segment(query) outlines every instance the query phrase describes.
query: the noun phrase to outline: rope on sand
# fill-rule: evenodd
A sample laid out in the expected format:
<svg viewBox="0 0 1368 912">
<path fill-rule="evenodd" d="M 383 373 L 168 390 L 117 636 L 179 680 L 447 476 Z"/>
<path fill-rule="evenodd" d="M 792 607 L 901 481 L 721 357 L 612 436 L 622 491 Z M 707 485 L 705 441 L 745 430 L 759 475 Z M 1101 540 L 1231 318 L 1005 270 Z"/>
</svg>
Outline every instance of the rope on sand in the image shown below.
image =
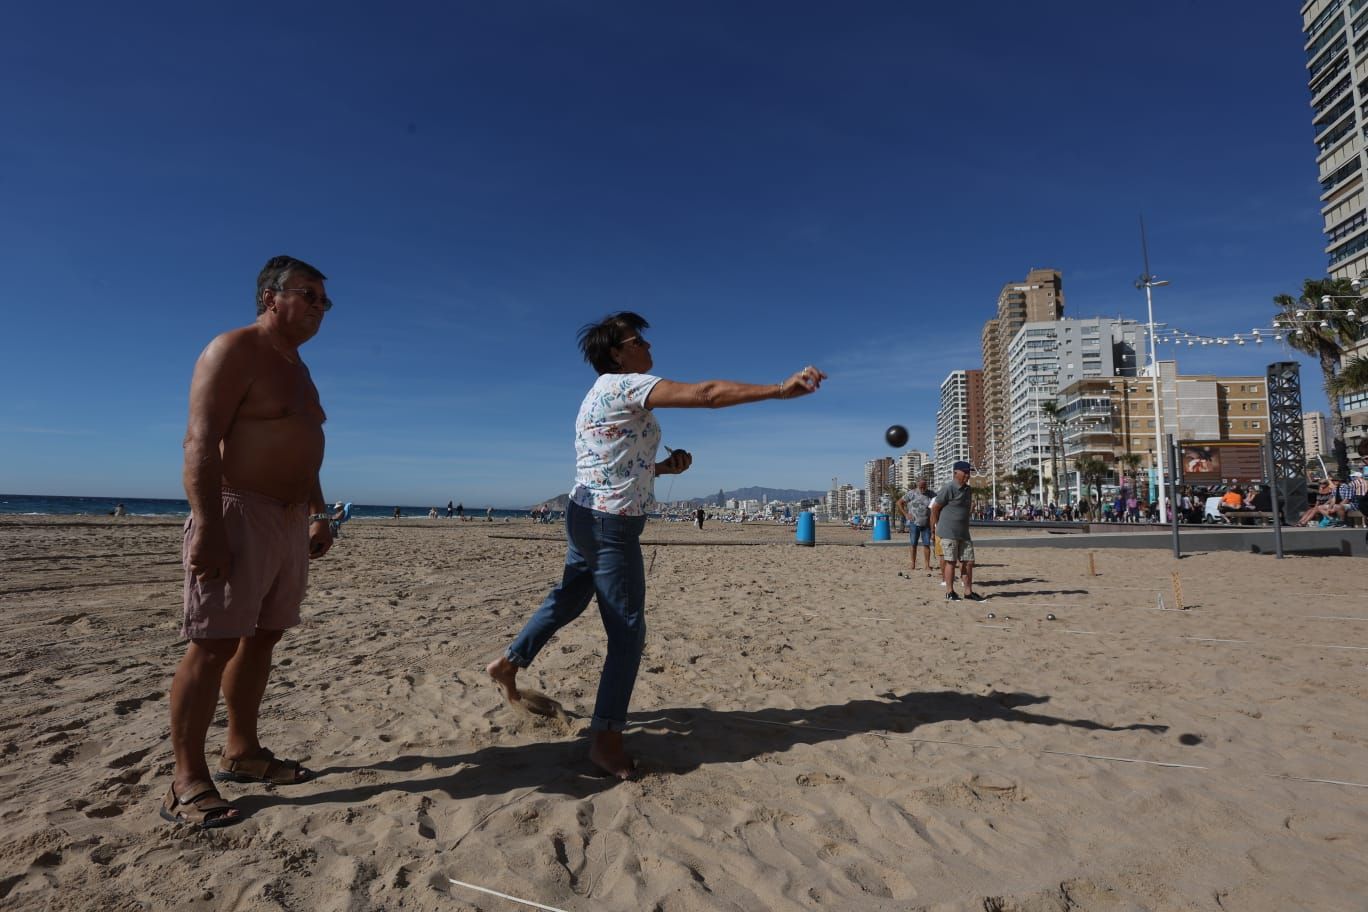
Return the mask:
<svg viewBox="0 0 1368 912">
<path fill-rule="evenodd" d="M 1207 766 L 1141 759 L 1137 758 L 1118 757 L 1045 749 L 1041 749 L 1040 753 L 1109 761 L 1142 764 L 1170 768 L 1209 770 Z"/>
<path fill-rule="evenodd" d="M 1361 783 L 1348 781 L 1318 778 L 1300 777 L 1283 774 L 1278 774 L 1266 773 L 1265 775 L 1272 778 L 1295 781 L 1330 784 L 1359 788 L 1368 788 L 1368 783 Z"/>
<path fill-rule="evenodd" d="M 523 899 L 473 884 L 448 877 L 449 883 L 491 895 L 524 905 L 551 912 L 568 912 L 565 910 L 538 903 L 534 901 Z"/>
<path fill-rule="evenodd" d="M 737 715 L 738 719 L 771 726 L 855 735 L 866 734 L 889 741 L 901 741 L 958 746 L 974 750 L 1008 750 L 1028 753 L 1066 756 L 1100 761 L 1149 765 L 1163 768 L 1211 771 L 1209 766 L 1137 758 L 1090 754 L 1048 749 L 996 744 L 978 744 L 947 739 L 920 738 L 901 733 L 870 731 L 860 731 L 828 727 L 804 725 L 761 719 L 745 715 Z M 1296 776 L 1258 771 L 1257 775 L 1289 781 L 1336 785 L 1359 788 L 1368 788 L 1368 784 L 1342 780 Z"/>
<path fill-rule="evenodd" d="M 1245 645 L 1260 645 L 1260 641 L 1230 638 L 1205 637 L 1190 635 L 1181 635 L 1173 638 L 1196 643 L 1211 643 Z M 1278 642 L 1277 645 L 1295 648 L 1312 648 L 1354 651 L 1368 651 L 1368 646 L 1314 643 Z M 1064 628 L 1062 632 L 1071 635 L 1080 635 L 1126 637 L 1125 633 Z M 979 623 L 975 626 L 991 629 L 1009 630 L 1014 629 L 1011 625 L 992 625 Z"/>
</svg>

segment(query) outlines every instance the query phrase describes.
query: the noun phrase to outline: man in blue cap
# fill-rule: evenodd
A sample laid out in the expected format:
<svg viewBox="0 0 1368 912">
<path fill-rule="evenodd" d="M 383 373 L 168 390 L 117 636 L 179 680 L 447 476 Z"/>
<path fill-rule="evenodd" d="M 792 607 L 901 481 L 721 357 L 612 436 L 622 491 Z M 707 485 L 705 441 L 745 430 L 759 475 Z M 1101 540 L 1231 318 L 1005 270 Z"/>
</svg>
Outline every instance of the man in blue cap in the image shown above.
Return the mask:
<svg viewBox="0 0 1368 912">
<path fill-rule="evenodd" d="M 972 574 L 974 551 L 970 535 L 973 493 L 969 483 L 972 467 L 968 461 L 956 461 L 953 466 L 952 480 L 938 492 L 931 508 L 930 521 L 941 541 L 942 554 L 941 565 L 946 592 L 945 598 L 949 603 L 962 600 L 954 589 L 957 562 L 962 565 L 960 573 L 965 588 L 964 601 L 983 602 L 986 598 L 972 591 Z"/>
</svg>

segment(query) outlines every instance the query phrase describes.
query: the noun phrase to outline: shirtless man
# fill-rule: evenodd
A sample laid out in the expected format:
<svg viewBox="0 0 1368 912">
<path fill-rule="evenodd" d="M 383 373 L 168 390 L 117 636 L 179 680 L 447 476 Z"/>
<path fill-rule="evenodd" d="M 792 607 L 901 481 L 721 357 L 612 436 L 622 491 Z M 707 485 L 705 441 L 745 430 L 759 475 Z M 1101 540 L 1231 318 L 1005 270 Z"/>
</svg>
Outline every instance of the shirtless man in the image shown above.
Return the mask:
<svg viewBox="0 0 1368 912">
<path fill-rule="evenodd" d="M 294 761 L 277 758 L 258 741 L 258 714 L 270 671 L 273 648 L 285 630 L 297 624 L 311 560 L 325 555 L 333 543 L 318 475 L 324 452 L 324 411 L 298 348 L 316 334 L 331 303 L 324 290 L 325 276 L 312 266 L 287 256 L 271 258 L 257 278 L 257 322 L 215 337 L 198 358 L 191 384 L 183 480 L 192 513 L 184 532 L 185 608 L 182 636 L 191 641 L 173 677 L 170 700 L 174 779 L 160 811 L 164 819 L 210 828 L 239 822 L 242 813 L 218 795 L 205 758 L 206 735 L 222 691 L 227 709 L 228 735 L 213 780 L 286 784 L 305 781 L 313 775 Z"/>
</svg>

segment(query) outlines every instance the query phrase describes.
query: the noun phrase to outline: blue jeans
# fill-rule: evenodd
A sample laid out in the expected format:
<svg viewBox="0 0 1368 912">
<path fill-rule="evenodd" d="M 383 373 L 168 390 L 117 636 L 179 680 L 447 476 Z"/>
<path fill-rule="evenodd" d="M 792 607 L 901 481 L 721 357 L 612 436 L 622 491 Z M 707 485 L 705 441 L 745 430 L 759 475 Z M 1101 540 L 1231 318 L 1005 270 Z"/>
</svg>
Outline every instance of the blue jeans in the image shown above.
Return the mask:
<svg viewBox="0 0 1368 912">
<path fill-rule="evenodd" d="M 522 668 L 528 667 L 542 648 L 564 626 L 580 616 L 595 595 L 607 637 L 607 650 L 590 730 L 619 732 L 625 728 L 627 710 L 637 675 L 646 633 L 645 610 L 645 575 L 639 539 L 645 525 L 645 516 L 619 516 L 590 510 L 571 502 L 566 513 L 567 552 L 561 581 L 531 617 L 505 653 L 509 661 Z"/>
<path fill-rule="evenodd" d="M 915 523 L 909 526 L 911 542 L 911 546 L 915 548 L 919 545 L 926 547 L 931 547 L 931 530 L 929 525 L 917 525 Z"/>
</svg>

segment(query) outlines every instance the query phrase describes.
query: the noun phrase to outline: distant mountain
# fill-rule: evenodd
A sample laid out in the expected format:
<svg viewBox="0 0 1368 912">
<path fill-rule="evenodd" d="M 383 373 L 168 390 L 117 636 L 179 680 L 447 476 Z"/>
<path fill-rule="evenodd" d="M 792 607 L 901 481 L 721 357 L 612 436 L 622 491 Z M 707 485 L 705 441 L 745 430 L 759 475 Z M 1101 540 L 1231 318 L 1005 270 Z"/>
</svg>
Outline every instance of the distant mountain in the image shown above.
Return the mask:
<svg viewBox="0 0 1368 912">
<path fill-rule="evenodd" d="M 789 489 L 778 489 L 756 486 L 722 492 L 725 499 L 779 501 L 791 503 L 806 499 L 823 499 L 827 492 Z M 692 505 L 717 505 L 717 494 L 695 498 L 686 501 Z"/>
<path fill-rule="evenodd" d="M 527 508 L 529 511 L 538 508 L 546 508 L 555 511 L 563 512 L 568 509 L 569 498 L 568 494 L 559 494 L 554 497 L 532 505 Z"/>
</svg>

